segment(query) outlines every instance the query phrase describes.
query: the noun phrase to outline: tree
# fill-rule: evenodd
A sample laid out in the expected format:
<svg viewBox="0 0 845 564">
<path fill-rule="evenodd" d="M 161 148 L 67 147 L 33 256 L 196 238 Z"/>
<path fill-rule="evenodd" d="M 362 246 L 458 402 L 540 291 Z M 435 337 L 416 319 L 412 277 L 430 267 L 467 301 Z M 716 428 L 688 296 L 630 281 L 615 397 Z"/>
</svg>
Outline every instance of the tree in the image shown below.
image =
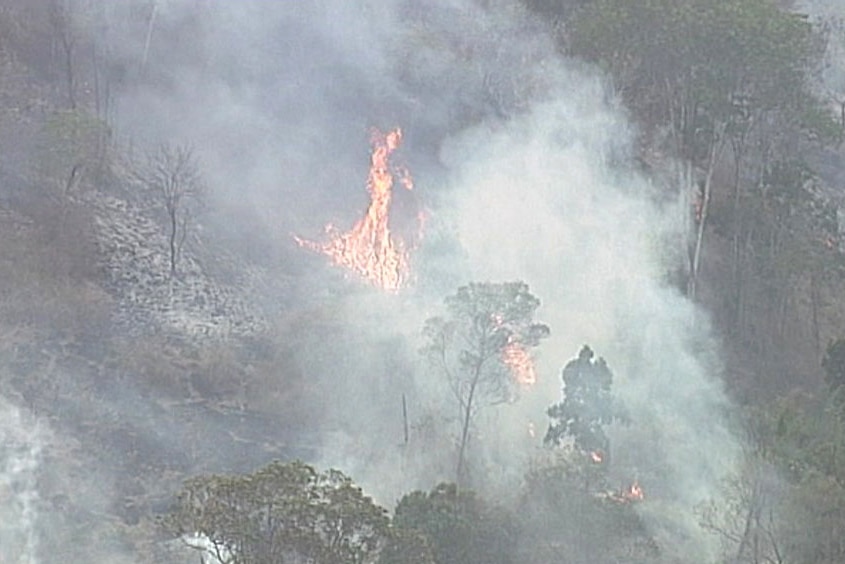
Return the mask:
<svg viewBox="0 0 845 564">
<path fill-rule="evenodd" d="M 379 557 L 378 564 L 437 564 L 430 541 L 425 534 L 415 530 L 402 527 L 393 527 L 388 534 L 388 539 Z"/>
<path fill-rule="evenodd" d="M 609 440 L 603 428 L 620 417 L 615 407 L 611 393 L 613 375 L 603 358 L 596 358 L 590 347 L 585 345 L 579 353 L 578 358 L 569 362 L 562 371 L 563 389 L 563 401 L 550 407 L 547 412 L 552 421 L 543 440 L 548 444 L 560 445 L 563 441 L 570 439 L 578 450 L 585 454 L 591 454 L 604 461 L 609 449 Z"/>
<path fill-rule="evenodd" d="M 66 0 L 50 0 L 48 7 L 48 20 L 54 36 L 54 41 L 57 40 L 62 49 L 63 62 L 69 110 L 77 110 L 76 88 L 77 82 L 74 61 L 77 44 L 77 31 L 75 27 L 73 6 Z"/>
<path fill-rule="evenodd" d="M 659 548 L 635 507 L 635 501 L 604 491 L 585 490 L 583 483 L 594 470 L 595 464 L 573 449 L 564 448 L 545 451 L 545 457 L 535 460 L 526 476 L 517 507 L 520 530 L 518 552 L 518 561 L 524 564 L 543 564 L 562 561 L 568 564 L 614 564 L 622 562 L 633 564 L 661 562 Z"/>
<path fill-rule="evenodd" d="M 462 564 L 467 563 L 506 564 L 513 562 L 516 536 L 515 520 L 503 508 L 491 507 L 484 503 L 471 491 L 457 489 L 456 484 L 444 484 L 437 485 L 430 493 L 418 491 L 405 495 L 397 505 L 393 521 L 394 538 L 412 541 L 403 550 L 415 549 L 423 556 L 420 560 L 396 558 L 392 556 L 401 552 L 401 545 L 389 544 L 384 555 L 379 559 L 380 564 L 418 564 L 433 560 L 439 564 Z"/>
<path fill-rule="evenodd" d="M 218 562 L 229 564 L 269 564 L 301 560 L 326 564 L 353 564 L 371 561 L 383 541 L 388 522 L 385 510 L 377 505 L 337 469 L 319 473 L 312 467 L 301 462 L 283 463 L 276 461 L 252 474 L 227 476 L 201 476 L 188 480 L 179 495 L 175 506 L 162 522 L 169 532 L 182 536 L 202 535 L 207 541 L 208 550 Z"/>
<path fill-rule="evenodd" d="M 533 322 L 533 316 L 541 302 L 529 292 L 527 284 L 520 282 L 503 283 L 473 283 L 458 289 L 456 294 L 445 299 L 446 317 L 434 317 L 426 320 L 423 332 L 428 341 L 422 352 L 434 369 L 445 377 L 458 403 L 460 416 L 460 437 L 456 469 L 456 480 L 459 484 L 464 477 L 466 452 L 470 427 L 474 417 L 482 406 L 512 400 L 514 387 L 513 366 L 514 351 L 525 362 L 530 362 L 526 351 L 539 345 L 540 340 L 550 335 L 547 325 Z"/>
<path fill-rule="evenodd" d="M 788 529 L 784 524 L 786 509 L 783 502 L 788 490 L 779 484 L 774 471 L 758 453 L 749 452 L 744 463 L 734 475 L 722 480 L 716 496 L 697 508 L 701 527 L 719 538 L 724 562 L 757 564 L 762 562 L 783 563 L 786 555 L 786 548 L 796 544 L 788 542 Z"/>
<path fill-rule="evenodd" d="M 845 338 L 840 338 L 830 343 L 827 348 L 822 362 L 822 366 L 825 372 L 825 381 L 832 390 L 837 391 L 845 384 Z"/>
<path fill-rule="evenodd" d="M 808 394 L 794 393 L 751 411 L 752 446 L 755 450 L 752 464 L 727 484 L 732 487 L 718 511 L 720 529 L 716 530 L 726 541 L 738 562 L 799 562 L 828 563 L 845 561 L 845 540 L 841 533 L 845 524 L 845 422 L 836 393 L 816 399 Z M 712 525 L 713 519 L 704 508 L 704 526 Z"/>
<path fill-rule="evenodd" d="M 715 174 L 731 148 L 735 179 L 727 185 L 735 219 L 740 212 L 742 184 L 755 182 L 760 162 L 784 157 L 784 153 L 796 151 L 796 139 L 833 140 L 836 133 L 831 115 L 811 89 L 810 76 L 822 61 L 823 41 L 806 17 L 785 10 L 768 0 L 726 2 L 719 0 L 596 0 L 573 13 L 564 42 L 569 53 L 600 64 L 610 72 L 613 85 L 641 123 L 647 139 L 659 151 L 672 153 L 685 167 L 683 173 L 691 187 L 697 187 L 695 224 L 689 246 L 688 295 L 695 297 L 714 192 Z M 738 219 L 733 224 L 737 232 L 742 226 Z"/>
<path fill-rule="evenodd" d="M 155 152 L 148 155 L 145 165 L 137 174 L 138 178 L 152 191 L 157 200 L 157 205 L 163 208 L 167 218 L 168 227 L 170 273 L 172 277 L 176 275 L 178 259 L 188 231 L 192 212 L 191 203 L 195 204 L 202 198 L 204 186 L 193 151 L 189 146 L 181 145 L 174 147 L 163 145 Z"/>
</svg>

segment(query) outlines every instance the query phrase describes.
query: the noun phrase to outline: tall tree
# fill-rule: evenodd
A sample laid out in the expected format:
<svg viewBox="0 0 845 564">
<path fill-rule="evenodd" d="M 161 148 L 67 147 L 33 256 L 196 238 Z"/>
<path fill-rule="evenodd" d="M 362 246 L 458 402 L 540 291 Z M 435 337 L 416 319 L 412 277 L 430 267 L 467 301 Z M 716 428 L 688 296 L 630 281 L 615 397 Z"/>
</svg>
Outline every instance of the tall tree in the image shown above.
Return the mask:
<svg viewBox="0 0 845 564">
<path fill-rule="evenodd" d="M 830 343 L 827 348 L 822 362 L 822 366 L 825 372 L 825 381 L 832 390 L 839 391 L 845 383 L 845 338 L 840 338 Z"/>
<path fill-rule="evenodd" d="M 784 152 L 794 151 L 798 139 L 833 139 L 832 117 L 812 90 L 810 76 L 821 63 L 823 40 L 806 18 L 788 11 L 769 0 L 746 0 L 738 3 L 715 0 L 596 0 L 575 11 L 566 28 L 565 47 L 572 54 L 598 63 L 609 70 L 614 86 L 641 123 L 650 144 L 659 151 L 672 153 L 685 167 L 683 174 L 696 190 L 695 224 L 689 246 L 688 294 L 695 297 L 712 204 L 717 170 L 728 163 L 729 148 L 735 169 L 735 181 L 726 185 L 734 214 L 740 213 L 742 179 L 755 176 L 760 160 L 784 158 Z"/>
<path fill-rule="evenodd" d="M 571 440 L 576 448 L 583 453 L 604 459 L 609 451 L 609 440 L 605 432 L 604 427 L 620 417 L 614 405 L 611 390 L 613 375 L 603 358 L 596 358 L 591 348 L 585 345 L 581 350 L 577 358 L 569 362 L 562 371 L 563 389 L 563 401 L 550 407 L 547 413 L 552 420 L 545 436 L 545 442 L 558 445 L 567 440 Z"/>
<path fill-rule="evenodd" d="M 457 293 L 445 299 L 446 316 L 429 318 L 425 323 L 423 332 L 428 342 L 421 351 L 433 369 L 446 378 L 458 404 L 460 416 L 460 437 L 456 468 L 456 481 L 461 484 L 465 471 L 465 460 L 470 428 L 476 414 L 483 406 L 507 401 L 512 398 L 515 384 L 512 361 L 516 350 L 523 361 L 530 361 L 526 353 L 550 333 L 546 325 L 534 322 L 533 317 L 540 303 L 524 282 L 503 283 L 472 283 L 458 289 Z"/>
<path fill-rule="evenodd" d="M 176 505 L 162 522 L 168 531 L 178 535 L 203 535 L 207 541 L 208 552 L 219 562 L 229 564 L 274 564 L 278 562 L 298 561 L 319 562 L 323 564 L 359 564 L 371 561 L 379 549 L 387 529 L 388 521 L 385 510 L 377 505 L 344 475 L 335 470 L 319 473 L 312 467 L 300 462 L 283 463 L 276 461 L 252 474 L 227 476 L 201 476 L 190 479 L 179 494 Z"/>
<path fill-rule="evenodd" d="M 137 172 L 137 176 L 153 193 L 158 205 L 166 214 L 168 230 L 170 274 L 175 277 L 179 258 L 191 222 L 192 204 L 199 203 L 204 191 L 204 186 L 197 161 L 191 148 L 185 145 L 173 147 L 163 145 L 156 151 L 148 155 L 145 165 Z"/>
</svg>

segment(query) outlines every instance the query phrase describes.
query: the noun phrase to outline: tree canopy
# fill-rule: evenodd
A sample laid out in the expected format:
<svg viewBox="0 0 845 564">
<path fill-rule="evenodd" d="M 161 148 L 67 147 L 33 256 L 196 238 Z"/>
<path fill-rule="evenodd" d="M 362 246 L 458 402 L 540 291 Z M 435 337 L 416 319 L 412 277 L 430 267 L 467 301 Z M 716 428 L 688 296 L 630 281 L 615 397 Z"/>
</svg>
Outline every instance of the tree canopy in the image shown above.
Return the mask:
<svg viewBox="0 0 845 564">
<path fill-rule="evenodd" d="M 202 535 L 208 539 L 213 557 L 227 564 L 267 564 L 292 561 L 298 557 L 325 564 L 364 563 L 376 553 L 387 529 L 388 519 L 385 510 L 377 505 L 342 473 L 334 469 L 321 473 L 303 462 L 284 463 L 276 461 L 251 474 L 223 476 L 217 475 L 195 477 L 187 481 L 178 496 L 176 505 L 163 522 L 167 529 L 179 535 Z"/>
<path fill-rule="evenodd" d="M 393 522 L 393 530 L 405 539 L 416 538 L 414 544 L 427 553 L 426 544 L 430 549 L 431 556 L 424 556 L 422 560 L 382 557 L 381 564 L 415 564 L 423 562 L 432 557 L 437 564 L 461 564 L 475 562 L 490 564 L 507 564 L 513 562 L 517 527 L 514 519 L 503 508 L 489 507 L 472 492 L 458 489 L 456 485 L 443 483 L 437 486 L 430 492 L 415 491 L 404 496 L 397 505 Z"/>
<path fill-rule="evenodd" d="M 613 375 L 603 358 L 596 358 L 591 348 L 585 345 L 581 350 L 577 358 L 570 361 L 562 370 L 563 390 L 563 401 L 550 407 L 547 413 L 552 420 L 545 436 L 545 442 L 558 445 L 569 438 L 577 449 L 585 453 L 596 453 L 596 457 L 605 457 L 609 451 L 609 440 L 603 428 L 619 417 L 614 405 L 611 390 Z"/>
<path fill-rule="evenodd" d="M 527 352 L 550 334 L 547 325 L 534 322 L 533 317 L 540 304 L 539 299 L 532 295 L 524 282 L 474 283 L 459 288 L 455 294 L 445 299 L 446 315 L 429 318 L 422 329 L 427 342 L 421 351 L 432 369 L 447 380 L 458 404 L 461 421 L 461 431 L 456 473 L 458 482 L 463 478 L 466 450 L 471 423 L 478 410 L 486 404 L 504 402 L 513 399 L 520 371 L 534 369 Z"/>
</svg>

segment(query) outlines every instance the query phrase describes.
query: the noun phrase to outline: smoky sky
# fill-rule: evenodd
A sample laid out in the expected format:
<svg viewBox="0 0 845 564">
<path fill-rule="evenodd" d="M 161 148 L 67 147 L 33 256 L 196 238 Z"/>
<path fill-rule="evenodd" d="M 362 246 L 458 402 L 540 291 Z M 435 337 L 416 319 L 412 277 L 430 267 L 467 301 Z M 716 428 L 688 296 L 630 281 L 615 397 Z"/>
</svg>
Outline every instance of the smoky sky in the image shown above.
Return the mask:
<svg viewBox="0 0 845 564">
<path fill-rule="evenodd" d="M 638 172 L 632 157 L 636 132 L 599 70 L 563 58 L 542 26 L 509 1 L 433 0 L 429 2 L 324 0 L 313 2 L 174 0 L 158 2 L 144 61 L 150 18 L 123 11 L 120 2 L 109 7 L 103 36 L 114 64 L 116 128 L 120 142 L 139 151 L 165 141 L 194 145 L 212 192 L 207 231 L 234 231 L 243 247 L 270 249 L 257 259 L 269 278 L 295 277 L 310 301 L 346 323 L 345 332 L 299 335 L 296 364 L 313 384 L 311 411 L 328 421 L 320 463 L 339 466 L 387 507 L 409 487 L 432 487 L 436 479 L 449 479 L 450 465 L 427 452 L 414 458 L 398 450 L 401 394 L 410 399 L 412 421 L 448 425 L 454 413 L 445 385 L 423 367 L 416 356 L 423 319 L 441 313 L 442 297 L 467 282 L 525 280 L 542 303 L 536 319 L 551 325 L 552 337 L 539 348 L 539 383 L 516 403 L 491 409 L 478 430 L 499 450 L 486 466 L 497 478 L 490 491 L 515 488 L 546 427 L 545 409 L 560 398 L 560 369 L 585 343 L 605 357 L 616 375 L 616 393 L 630 410 L 631 425 L 612 430 L 622 485 L 639 479 L 648 497 L 641 510 L 657 538 L 681 556 L 696 557 L 710 552 L 712 542 L 696 527 L 694 509 L 732 468 L 739 443 L 729 430 L 728 405 L 720 383 L 719 344 L 702 312 L 673 287 L 668 273 L 680 268 L 687 238 L 687 187 L 680 176 L 654 181 Z M 326 223 L 348 228 L 365 209 L 370 128 L 405 130 L 405 140 L 397 156 L 416 178 L 416 188 L 407 205 L 430 210 L 431 220 L 414 266 L 420 284 L 398 296 L 382 296 L 339 277 L 322 259 L 295 247 L 291 234 L 318 239 Z M 295 311 L 297 298 L 269 285 L 256 302 Z M 349 291 L 323 291 L 326 278 Z M 274 248 L 289 249 L 281 261 Z M 529 423 L 539 432 L 529 437 Z"/>
<path fill-rule="evenodd" d="M 417 180 L 416 202 L 432 211 L 432 231 L 414 268 L 427 284 L 396 300 L 353 296 L 329 305 L 355 328 L 356 337 L 338 338 L 325 350 L 314 340 L 300 362 L 315 384 L 346 398 L 314 406 L 347 425 L 326 437 L 324 463 L 340 465 L 388 505 L 409 485 L 449 476 L 426 470 L 418 481 L 410 470 L 398 479 L 392 468 L 403 460 L 394 450 L 399 388 L 411 395 L 414 416 L 425 406 L 436 406 L 443 388 L 418 364 L 400 379 L 385 379 L 384 344 L 404 339 L 411 359 L 423 319 L 439 312 L 438 300 L 457 283 L 524 279 L 543 302 L 537 318 L 550 324 L 553 336 L 540 352 L 541 382 L 516 405 L 495 409 L 483 425 L 503 451 L 496 473 L 514 480 L 537 444 L 526 439 L 527 425 L 545 430 L 544 410 L 560 398 L 559 369 L 587 342 L 606 358 L 617 376 L 617 393 L 630 409 L 633 425 L 613 431 L 619 461 L 627 470 L 619 485 L 638 479 L 653 499 L 643 510 L 658 537 L 681 552 L 706 554 L 711 544 L 696 527 L 694 509 L 730 470 L 738 445 L 728 429 L 727 404 L 719 383 L 718 344 L 709 331 L 706 317 L 672 287 L 666 273 L 679 268 L 687 235 L 685 187 L 680 177 L 656 183 L 636 172 L 631 156 L 635 132 L 599 71 L 563 59 L 541 26 L 509 3 L 454 1 L 426 2 L 347 2 L 338 0 L 307 3 L 163 3 L 145 68 L 118 101 L 119 124 L 145 144 L 160 138 L 184 139 L 197 145 L 221 210 L 245 208 L 258 222 L 227 221 L 252 237 L 291 247 L 290 232 L 318 238 L 325 223 L 349 226 L 366 207 L 365 182 L 369 128 L 402 127 L 407 135 L 397 157 L 406 163 Z M 312 290 L 324 264 L 300 272 Z M 433 410 L 448 421 L 449 406 Z"/>
</svg>

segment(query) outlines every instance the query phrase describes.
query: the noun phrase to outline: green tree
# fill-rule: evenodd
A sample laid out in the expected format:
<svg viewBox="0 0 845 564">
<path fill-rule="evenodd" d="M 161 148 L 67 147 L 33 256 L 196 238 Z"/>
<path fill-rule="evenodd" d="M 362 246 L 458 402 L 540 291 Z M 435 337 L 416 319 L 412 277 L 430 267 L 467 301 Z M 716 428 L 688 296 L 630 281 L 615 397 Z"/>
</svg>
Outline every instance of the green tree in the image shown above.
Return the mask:
<svg viewBox="0 0 845 564">
<path fill-rule="evenodd" d="M 818 398 L 805 394 L 793 393 L 754 411 L 754 442 L 758 458 L 776 470 L 765 475 L 762 490 L 759 477 L 731 500 L 728 504 L 741 508 L 741 522 L 733 526 L 736 552 L 755 553 L 758 548 L 778 549 L 780 562 L 832 563 L 845 561 L 845 540 L 841 533 L 845 525 L 845 419 L 841 415 L 841 405 L 836 396 L 831 394 Z M 752 540 L 761 534 L 766 537 L 765 543 L 756 545 L 748 540 L 748 531 Z"/>
<path fill-rule="evenodd" d="M 596 358 L 591 348 L 585 345 L 579 353 L 578 357 L 569 362 L 562 371 L 563 389 L 563 401 L 550 407 L 547 412 L 552 421 L 549 426 L 544 441 L 549 444 L 559 445 L 566 440 L 571 440 L 576 448 L 584 454 L 592 453 L 604 460 L 609 450 L 609 440 L 605 432 L 604 427 L 619 418 L 611 392 L 613 374 L 603 358 Z"/>
<path fill-rule="evenodd" d="M 603 564 L 660 562 L 658 547 L 637 512 L 632 501 L 608 491 L 595 491 L 584 489 L 583 483 L 593 471 L 591 462 L 585 459 L 580 452 L 563 448 L 548 452 L 549 459 L 536 461 L 526 475 L 518 506 L 520 532 L 518 550 L 518 561 L 524 564 L 544 564 L 563 561 L 569 564 Z"/>
<path fill-rule="evenodd" d="M 369 562 L 378 551 L 387 529 L 388 521 L 385 510 L 377 505 L 344 475 L 335 470 L 319 473 L 312 467 L 301 462 L 283 463 L 276 461 L 252 474 L 223 476 L 200 476 L 188 480 L 178 496 L 176 505 L 163 522 L 167 530 L 178 535 L 202 534 L 207 538 L 214 557 L 228 564 L 272 564 L 302 559 L 323 564 L 341 564 Z"/>
<path fill-rule="evenodd" d="M 425 534 L 416 530 L 402 527 L 393 527 L 388 534 L 387 540 L 384 548 L 381 552 L 378 560 L 379 564 L 437 564 L 430 541 Z"/>
<path fill-rule="evenodd" d="M 534 314 L 541 302 L 529 292 L 528 285 L 522 282 L 502 283 L 472 283 L 458 289 L 457 293 L 445 299 L 447 315 L 428 319 L 422 331 L 428 342 L 421 351 L 433 369 L 446 378 L 459 406 L 460 420 L 460 437 L 456 469 L 456 480 L 459 484 L 464 477 L 466 452 L 471 424 L 476 413 L 485 405 L 504 402 L 513 398 L 515 368 L 511 363 L 509 353 L 517 349 L 522 354 L 539 345 L 540 340 L 549 335 L 549 327 L 533 321 Z"/>
<path fill-rule="evenodd" d="M 753 185 L 759 177 L 759 165 L 771 159 L 784 159 L 795 155 L 797 138 L 834 141 L 839 131 L 831 114 L 813 91 L 810 78 L 823 59 L 824 39 L 806 18 L 783 9 L 770 0 L 745 0 L 737 3 L 718 0 L 596 0 L 575 11 L 566 27 L 565 48 L 572 54 L 601 65 L 609 72 L 614 86 L 641 124 L 648 142 L 661 152 L 669 152 L 685 164 L 688 182 L 698 187 L 694 235 L 690 241 L 688 293 L 695 297 L 717 168 L 733 163 L 735 180 L 725 186 L 733 192 L 722 196 L 731 202 L 735 219 L 743 200 L 740 195 L 743 184 Z M 733 230 L 743 227 L 736 219 Z"/>
<path fill-rule="evenodd" d="M 65 199 L 70 196 L 85 182 L 96 184 L 101 183 L 105 177 L 108 168 L 107 153 L 107 143 L 112 133 L 105 123 L 84 110 L 65 110 L 55 112 L 48 117 L 39 133 L 37 159 L 33 167 L 42 179 L 58 187 Z"/>
<path fill-rule="evenodd" d="M 839 391 L 845 382 L 845 338 L 840 338 L 830 343 L 827 348 L 822 362 L 822 366 L 825 372 L 825 381 L 830 388 L 835 391 Z"/>
<path fill-rule="evenodd" d="M 417 563 L 429 561 L 428 546 L 436 564 L 463 564 L 468 563 L 507 564 L 513 562 L 517 529 L 513 517 L 502 508 L 488 506 L 471 491 L 459 490 L 455 484 L 440 484 L 429 493 L 418 491 L 405 495 L 397 505 L 393 521 L 394 539 L 410 539 L 415 550 L 420 550 L 423 556 L 422 560 L 392 558 L 400 549 L 396 546 L 389 546 L 379 564 Z"/>
</svg>

